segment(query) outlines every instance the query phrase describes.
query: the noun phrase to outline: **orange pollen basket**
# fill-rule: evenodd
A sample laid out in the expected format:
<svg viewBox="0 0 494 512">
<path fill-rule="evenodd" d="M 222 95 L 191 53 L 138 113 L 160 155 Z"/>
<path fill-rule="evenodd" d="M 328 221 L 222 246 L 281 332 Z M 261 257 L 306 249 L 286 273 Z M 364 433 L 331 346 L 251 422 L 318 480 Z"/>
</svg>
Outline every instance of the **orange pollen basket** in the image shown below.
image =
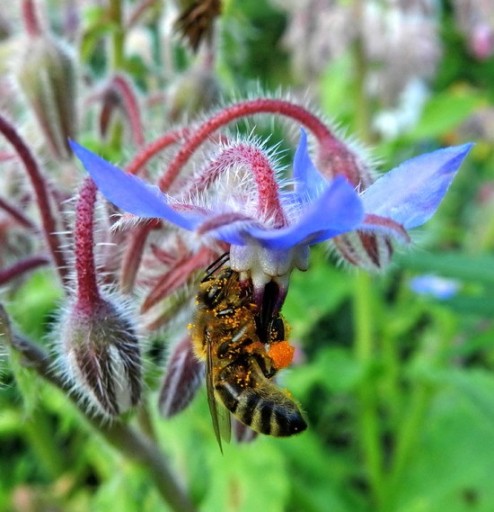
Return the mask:
<svg viewBox="0 0 494 512">
<path fill-rule="evenodd" d="M 274 342 L 269 345 L 268 354 L 273 361 L 274 365 L 276 369 L 280 369 L 288 367 L 292 363 L 294 355 L 295 349 L 294 347 L 290 345 L 288 341 L 280 341 L 278 342 Z"/>
</svg>

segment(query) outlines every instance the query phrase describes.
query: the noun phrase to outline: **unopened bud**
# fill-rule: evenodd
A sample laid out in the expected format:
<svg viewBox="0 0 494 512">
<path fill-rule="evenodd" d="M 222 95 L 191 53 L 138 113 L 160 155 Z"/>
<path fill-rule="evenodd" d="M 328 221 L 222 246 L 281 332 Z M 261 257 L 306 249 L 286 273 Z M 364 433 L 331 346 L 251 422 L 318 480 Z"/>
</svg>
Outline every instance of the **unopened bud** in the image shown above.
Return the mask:
<svg viewBox="0 0 494 512">
<path fill-rule="evenodd" d="M 332 239 L 330 245 L 339 257 L 351 265 L 359 267 L 369 271 L 379 271 L 385 269 L 390 262 L 393 254 L 393 248 L 390 236 L 374 232 L 357 231 L 344 234 Z M 324 174 L 329 177 L 343 176 L 358 189 L 362 191 L 369 187 L 374 181 L 373 168 L 365 162 L 367 158 L 365 152 L 361 153 L 344 142 L 340 142 L 329 150 L 323 151 L 319 164 Z"/>
<path fill-rule="evenodd" d="M 361 231 L 357 231 L 339 236 L 332 240 L 333 247 L 338 255 L 346 262 L 352 265 L 371 271 L 380 271 L 385 269 L 390 262 L 393 254 L 393 248 L 390 237 L 386 235 L 374 233 L 368 233 Z"/>
<path fill-rule="evenodd" d="M 185 117 L 192 117 L 212 108 L 218 101 L 220 96 L 220 87 L 216 77 L 211 70 L 201 68 L 197 70 L 193 68 L 180 77 L 171 87 L 169 94 L 169 101 L 170 109 L 169 114 L 171 121 L 178 121 Z"/>
<path fill-rule="evenodd" d="M 190 337 L 186 337 L 177 344 L 175 346 L 170 354 L 165 371 L 165 375 L 159 396 L 159 409 L 162 416 L 166 418 L 172 417 L 186 408 L 193 398 L 203 379 L 204 373 L 204 364 L 196 358 Z"/>
<path fill-rule="evenodd" d="M 62 319 L 60 331 L 63 363 L 76 392 L 80 392 L 89 402 L 105 415 L 116 416 L 137 405 L 141 396 L 142 384 L 142 367 L 140 350 L 138 340 L 131 322 L 109 302 L 101 299 L 100 303 L 89 311 L 76 302 Z"/>
<path fill-rule="evenodd" d="M 58 158 L 69 158 L 71 154 L 68 144 L 68 139 L 74 138 L 76 129 L 76 86 L 75 67 L 72 55 L 61 41 L 46 33 L 33 35 L 28 39 L 24 49 L 21 53 L 19 65 L 15 71 L 18 83 L 35 113 L 36 117 L 54 155 Z"/>
<path fill-rule="evenodd" d="M 178 0 L 177 4 L 180 10 L 179 16 L 176 22 L 177 29 L 182 35 L 182 37 L 188 41 L 194 52 L 197 52 L 202 40 L 206 39 L 211 43 L 214 21 L 221 13 L 221 0 Z"/>
</svg>

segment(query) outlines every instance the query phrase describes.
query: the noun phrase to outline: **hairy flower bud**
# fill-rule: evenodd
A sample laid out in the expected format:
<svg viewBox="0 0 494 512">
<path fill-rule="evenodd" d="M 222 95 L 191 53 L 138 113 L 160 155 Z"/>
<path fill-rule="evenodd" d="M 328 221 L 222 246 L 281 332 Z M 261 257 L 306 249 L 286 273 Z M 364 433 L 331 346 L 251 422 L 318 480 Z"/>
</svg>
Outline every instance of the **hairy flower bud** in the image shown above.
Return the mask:
<svg viewBox="0 0 494 512">
<path fill-rule="evenodd" d="M 336 237 L 332 240 L 332 244 L 335 251 L 344 261 L 352 265 L 371 271 L 377 271 L 384 270 L 390 262 L 393 255 L 393 248 L 391 238 L 385 235 L 376 233 L 368 233 L 361 231 L 357 231 Z"/>
<path fill-rule="evenodd" d="M 112 304 L 102 298 L 99 304 L 89 311 L 76 302 L 62 319 L 60 328 L 61 360 L 68 375 L 74 386 L 75 391 L 80 393 L 88 402 L 105 415 L 115 416 L 124 412 L 137 404 L 140 398 L 142 385 L 141 377 L 142 371 L 141 355 L 138 340 L 131 322 Z"/>
<path fill-rule="evenodd" d="M 161 415 L 166 418 L 170 418 L 185 409 L 194 397 L 198 388 L 202 381 L 204 374 L 204 364 L 198 360 L 195 354 L 190 337 L 187 337 L 177 343 L 170 353 L 165 371 L 165 376 L 160 390 L 158 402 Z"/>
<path fill-rule="evenodd" d="M 392 238 L 385 233 L 357 230 L 336 237 L 329 242 L 331 248 L 338 256 L 351 265 L 371 271 L 379 271 L 385 269 L 390 262 L 393 255 Z M 354 187 L 362 192 L 375 182 L 372 165 L 367 162 L 368 158 L 364 151 L 359 151 L 349 144 L 343 141 L 328 151 L 323 151 L 318 162 L 320 168 L 326 176 L 333 177 L 343 175 Z"/>
<path fill-rule="evenodd" d="M 220 99 L 220 87 L 216 77 L 211 70 L 200 68 L 193 68 L 181 76 L 172 85 L 169 94 L 169 102 L 170 108 L 169 113 L 171 121 L 178 121 L 185 117 L 192 117 L 211 108 Z"/>
<path fill-rule="evenodd" d="M 189 43 L 194 52 L 197 52 L 202 40 L 206 40 L 211 43 L 214 22 L 221 12 L 221 0 L 179 0 L 178 3 L 180 9 L 180 13 L 176 23 L 177 28 L 182 35 Z"/>
<path fill-rule="evenodd" d="M 20 57 L 20 61 L 15 73 L 20 87 L 34 111 L 37 119 L 53 153 L 58 158 L 68 158 L 71 154 L 68 144 L 68 138 L 74 138 L 76 129 L 76 116 L 75 67 L 73 59 L 69 51 L 61 41 L 46 33 L 33 35 L 28 39 Z"/>
</svg>

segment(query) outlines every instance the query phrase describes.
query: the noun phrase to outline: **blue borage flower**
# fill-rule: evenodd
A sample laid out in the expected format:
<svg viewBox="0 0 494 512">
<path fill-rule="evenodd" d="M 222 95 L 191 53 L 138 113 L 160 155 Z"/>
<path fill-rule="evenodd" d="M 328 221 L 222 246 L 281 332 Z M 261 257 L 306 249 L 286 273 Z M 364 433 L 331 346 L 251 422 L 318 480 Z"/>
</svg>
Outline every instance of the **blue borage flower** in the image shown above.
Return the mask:
<svg viewBox="0 0 494 512">
<path fill-rule="evenodd" d="M 461 283 L 455 279 L 451 279 L 432 274 L 424 274 L 422 275 L 416 276 L 410 280 L 409 286 L 412 291 L 419 295 L 421 295 L 433 297 L 439 300 L 447 300 L 452 298 L 457 295 L 461 287 Z"/>
<path fill-rule="evenodd" d="M 342 175 L 329 181 L 316 169 L 308 153 L 306 133 L 302 130 L 299 144 L 294 158 L 292 188 L 279 191 L 280 206 L 286 211 L 287 223 L 281 227 L 275 227 L 261 215 L 253 215 L 242 203 L 241 197 L 236 189 L 237 203 L 228 205 L 231 211 L 225 212 L 224 207 L 220 211 L 201 205 L 180 203 L 134 175 L 126 173 L 74 142 L 71 143 L 72 149 L 87 170 L 106 199 L 125 211 L 140 217 L 165 219 L 181 228 L 213 237 L 231 245 L 230 255 L 232 268 L 240 272 L 248 272 L 256 289 L 261 289 L 271 280 L 276 280 L 281 287 L 286 289 L 288 277 L 293 268 L 307 269 L 309 246 L 355 230 L 382 232 L 389 235 L 407 238 L 406 230 L 424 224 L 436 211 L 463 160 L 471 148 L 471 144 L 442 149 L 410 159 L 378 179 L 360 194 L 354 188 Z"/>
</svg>

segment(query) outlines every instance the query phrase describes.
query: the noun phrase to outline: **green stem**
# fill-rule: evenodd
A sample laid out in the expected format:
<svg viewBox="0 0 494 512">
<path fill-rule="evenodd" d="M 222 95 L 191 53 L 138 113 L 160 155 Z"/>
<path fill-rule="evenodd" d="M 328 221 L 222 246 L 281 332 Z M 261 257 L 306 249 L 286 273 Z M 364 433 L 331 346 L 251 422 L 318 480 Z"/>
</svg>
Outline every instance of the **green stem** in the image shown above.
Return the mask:
<svg viewBox="0 0 494 512">
<path fill-rule="evenodd" d="M 400 373 L 400 365 L 399 356 L 397 352 L 397 339 L 384 329 L 380 337 L 380 343 L 382 363 L 386 371 L 383 377 L 383 394 L 386 400 L 386 407 L 390 417 L 391 424 L 395 425 L 398 420 L 400 412 L 401 396 L 399 383 Z"/>
<path fill-rule="evenodd" d="M 367 273 L 359 271 L 355 277 L 354 313 L 356 344 L 355 348 L 357 360 L 366 363 L 370 361 L 373 355 L 372 326 L 372 314 L 370 306 L 371 296 L 371 278 Z"/>
<path fill-rule="evenodd" d="M 36 408 L 29 413 L 29 417 L 24 421 L 23 426 L 24 433 L 28 441 L 31 448 L 36 455 L 39 461 L 48 473 L 52 479 L 56 479 L 64 472 L 64 466 L 63 455 L 62 451 L 53 438 L 53 432 L 47 421 L 47 416 Z"/>
<path fill-rule="evenodd" d="M 122 6 L 122 0 L 109 0 L 108 11 L 109 18 L 112 23 L 113 27 L 111 41 L 111 69 L 115 72 L 124 68 L 124 35 L 125 35 L 123 23 Z"/>
<path fill-rule="evenodd" d="M 355 357 L 366 373 L 366 377 L 362 381 L 357 392 L 359 401 L 358 420 L 359 436 L 369 482 L 374 509 L 380 510 L 384 502 L 385 497 L 384 486 L 383 461 L 376 388 L 375 381 L 367 375 L 373 361 L 375 350 L 372 325 L 373 325 L 371 282 L 370 275 L 360 271 L 355 277 L 354 301 L 355 351 Z M 367 60 L 362 38 L 358 35 L 354 44 L 355 99 L 356 109 L 355 114 L 356 128 L 361 139 L 368 144 L 371 140 L 370 118 L 371 114 L 369 99 L 366 93 L 366 85 L 368 70 Z M 364 4 L 362 0 L 357 0 L 354 5 L 356 22 L 362 27 Z"/>
<path fill-rule="evenodd" d="M 396 437 L 397 441 L 396 449 L 394 454 L 392 471 L 389 479 L 390 483 L 389 488 L 391 492 L 396 492 L 404 469 L 417 442 L 419 435 L 422 430 L 422 425 L 425 413 L 430 403 L 430 398 L 432 394 L 431 388 L 427 383 L 421 382 L 416 382 L 413 390 L 408 411 L 402 421 L 401 428 L 398 432 Z M 388 505 L 392 505 L 394 494 L 388 497 Z"/>
<path fill-rule="evenodd" d="M 363 41 L 362 36 L 357 36 L 354 45 L 354 74 L 356 91 L 355 96 L 356 113 L 355 118 L 357 131 L 360 137 L 364 142 L 369 143 L 372 141 L 371 125 L 371 107 L 368 95 L 366 91 L 368 70 L 368 64 Z M 355 3 L 355 18 L 360 21 L 361 26 L 363 23 L 363 2 L 359 0 Z"/>
<path fill-rule="evenodd" d="M 378 415 L 376 403 L 376 390 L 372 379 L 363 378 L 357 393 L 359 402 L 358 417 L 359 436 L 374 505 L 379 508 L 383 501 L 383 475 L 382 470 L 383 466 Z M 370 367 L 373 359 L 374 351 L 372 332 L 372 315 L 371 306 L 372 302 L 371 291 L 371 279 L 368 274 L 360 272 L 355 276 L 354 305 L 355 349 L 355 358 L 361 365 L 366 373 Z"/>
</svg>

